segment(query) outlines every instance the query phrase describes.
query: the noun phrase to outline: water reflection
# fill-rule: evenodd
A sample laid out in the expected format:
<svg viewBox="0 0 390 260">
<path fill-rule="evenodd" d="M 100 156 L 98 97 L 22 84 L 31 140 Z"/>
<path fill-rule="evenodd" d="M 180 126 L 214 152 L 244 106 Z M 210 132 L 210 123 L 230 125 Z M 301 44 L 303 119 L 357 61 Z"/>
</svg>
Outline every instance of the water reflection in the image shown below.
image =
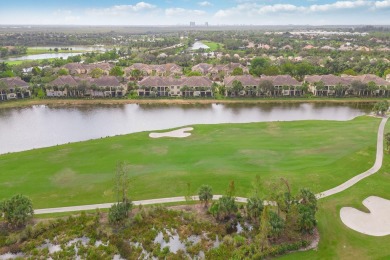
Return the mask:
<svg viewBox="0 0 390 260">
<path fill-rule="evenodd" d="M 249 122 L 280 121 L 308 120 L 312 119 L 323 120 L 349 120 L 370 111 L 371 105 L 343 104 L 317 104 L 301 103 L 299 104 L 236 104 L 168 105 L 139 105 L 135 104 L 108 106 L 101 105 L 95 106 L 59 107 L 35 106 L 27 108 L 9 109 L 0 109 L 0 154 L 56 145 L 61 144 L 123 134 L 145 131 L 157 130 L 196 124 L 240 123 Z"/>
</svg>

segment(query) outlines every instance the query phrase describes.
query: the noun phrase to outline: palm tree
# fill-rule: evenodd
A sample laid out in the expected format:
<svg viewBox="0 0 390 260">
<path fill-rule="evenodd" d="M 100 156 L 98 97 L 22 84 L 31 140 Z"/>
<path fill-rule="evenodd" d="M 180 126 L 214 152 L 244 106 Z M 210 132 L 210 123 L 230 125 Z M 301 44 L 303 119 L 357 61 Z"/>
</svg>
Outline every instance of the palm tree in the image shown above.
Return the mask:
<svg viewBox="0 0 390 260">
<path fill-rule="evenodd" d="M 256 220 L 259 218 L 264 207 L 263 202 L 259 197 L 254 196 L 254 197 L 249 198 L 246 206 L 247 208 L 248 216 Z"/>
<path fill-rule="evenodd" d="M 199 197 L 199 200 L 204 203 L 204 207 L 207 208 L 209 201 L 211 201 L 213 197 L 212 191 L 212 187 L 208 185 L 202 185 L 199 189 L 198 193 Z"/>
</svg>

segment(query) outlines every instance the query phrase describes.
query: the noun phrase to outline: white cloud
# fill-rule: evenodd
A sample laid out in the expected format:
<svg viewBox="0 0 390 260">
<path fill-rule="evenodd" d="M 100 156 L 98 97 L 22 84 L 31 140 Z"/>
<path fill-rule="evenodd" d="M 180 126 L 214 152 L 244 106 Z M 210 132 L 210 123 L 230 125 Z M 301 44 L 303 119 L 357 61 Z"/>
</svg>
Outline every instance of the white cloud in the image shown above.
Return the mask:
<svg viewBox="0 0 390 260">
<path fill-rule="evenodd" d="M 384 1 L 376 1 L 374 4 L 375 8 L 386 8 L 390 7 L 390 0 L 386 0 Z"/>
<path fill-rule="evenodd" d="M 336 10 L 349 9 L 353 9 L 367 7 L 371 7 L 374 5 L 385 7 L 390 6 L 390 0 L 373 2 L 364 0 L 348 1 L 337 1 L 333 3 L 329 4 L 321 4 L 323 5 L 314 4 L 307 6 L 299 6 L 291 4 L 278 4 L 268 5 L 260 4 L 252 2 L 250 3 L 243 0 L 238 0 L 243 4 L 239 4 L 236 6 L 231 8 L 218 10 L 214 16 L 220 18 L 229 17 L 235 15 L 248 15 L 250 16 L 262 14 L 283 13 L 293 13 L 302 12 L 309 13 L 324 12 L 328 12 Z"/>
<path fill-rule="evenodd" d="M 87 14 L 98 15 L 118 15 L 123 14 L 129 12 L 139 12 L 154 9 L 156 8 L 156 6 L 145 2 L 139 2 L 134 5 L 116 5 L 111 7 L 105 8 L 97 8 L 89 9 L 87 10 Z"/>
<path fill-rule="evenodd" d="M 195 10 L 180 8 L 168 8 L 166 9 L 165 10 L 165 14 L 168 16 L 187 16 L 192 15 L 201 16 L 205 14 L 206 14 L 206 12 L 201 10 Z"/>
<path fill-rule="evenodd" d="M 199 5 L 203 7 L 213 6 L 213 4 L 207 1 L 202 1 L 204 2 L 198 2 L 198 6 Z"/>
<path fill-rule="evenodd" d="M 312 5 L 307 8 L 307 10 L 313 12 L 322 11 L 324 12 L 333 10 L 344 9 L 350 9 L 373 5 L 371 1 L 358 0 L 356 1 L 338 1 L 334 3 L 330 4 L 316 5 Z"/>
</svg>

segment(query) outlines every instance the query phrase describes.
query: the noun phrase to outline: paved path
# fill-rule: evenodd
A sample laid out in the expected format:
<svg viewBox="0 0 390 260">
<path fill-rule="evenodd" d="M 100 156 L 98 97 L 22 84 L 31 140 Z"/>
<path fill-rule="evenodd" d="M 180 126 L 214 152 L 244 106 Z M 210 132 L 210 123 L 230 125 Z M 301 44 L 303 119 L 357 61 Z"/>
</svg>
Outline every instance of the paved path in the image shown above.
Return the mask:
<svg viewBox="0 0 390 260">
<path fill-rule="evenodd" d="M 383 143 L 384 129 L 388 118 L 383 118 L 378 129 L 377 146 L 376 160 L 373 167 L 366 171 L 354 177 L 342 184 L 336 187 L 315 195 L 319 199 L 324 198 L 343 191 L 347 189 L 355 184 L 361 180 L 377 172 L 381 168 L 383 159 Z M 77 206 L 56 208 L 40 209 L 35 210 L 33 214 L 41 214 L 58 213 L 80 211 L 88 210 L 103 209 L 110 208 L 113 203 L 107 203 L 103 204 L 98 204 Z M 149 200 L 133 201 L 133 205 L 147 205 L 156 204 L 171 203 L 182 202 L 186 201 L 185 197 L 172 197 L 170 198 L 151 199 Z M 236 202 L 247 203 L 247 198 L 240 197 L 236 197 Z M 222 195 L 214 195 L 213 198 L 214 200 L 218 200 Z M 192 199 L 197 201 L 200 198 L 197 196 L 193 196 Z M 264 202 L 267 204 L 274 204 L 274 202 Z"/>
<path fill-rule="evenodd" d="M 376 159 L 374 164 L 373 167 L 366 171 L 352 178 L 338 186 L 323 192 L 316 194 L 317 199 L 319 199 L 327 197 L 343 191 L 349 188 L 354 185 L 358 182 L 367 177 L 374 174 L 375 173 L 381 168 L 383 160 L 383 147 L 384 131 L 386 123 L 388 119 L 389 118 L 383 118 L 381 122 L 378 130 L 377 141 L 377 146 Z"/>
</svg>

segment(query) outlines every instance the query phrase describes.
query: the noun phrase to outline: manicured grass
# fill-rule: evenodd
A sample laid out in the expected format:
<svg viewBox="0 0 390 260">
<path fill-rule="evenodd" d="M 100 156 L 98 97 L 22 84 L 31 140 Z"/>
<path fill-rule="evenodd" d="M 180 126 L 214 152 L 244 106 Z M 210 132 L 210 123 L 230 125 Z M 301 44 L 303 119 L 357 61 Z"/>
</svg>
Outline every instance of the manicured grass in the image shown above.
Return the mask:
<svg viewBox="0 0 390 260">
<path fill-rule="evenodd" d="M 382 168 L 379 172 L 363 180 L 345 191 L 319 201 L 318 223 L 321 239 L 319 245 L 318 251 L 313 251 L 298 253 L 294 253 L 281 258 L 282 259 L 383 259 L 390 259 L 390 236 L 379 237 L 375 237 L 362 234 L 351 229 L 344 225 L 339 216 L 341 207 L 350 206 L 363 211 L 368 211 L 362 204 L 363 200 L 370 196 L 378 196 L 390 200 L 390 155 L 386 152 Z M 386 125 L 386 132 L 390 132 L 390 124 Z"/>
<path fill-rule="evenodd" d="M 357 98 L 348 98 L 344 99 L 330 98 L 277 98 L 255 99 L 250 99 L 228 98 L 222 100 L 212 99 L 200 99 L 196 98 L 190 99 L 178 98 L 174 98 L 134 99 L 101 98 L 90 99 L 82 98 L 77 99 L 67 98 L 63 99 L 59 98 L 49 98 L 45 99 L 31 98 L 29 99 L 23 99 L 9 100 L 0 102 L 0 108 L 12 108 L 27 107 L 35 105 L 65 106 L 80 105 L 92 105 L 101 104 L 105 105 L 136 104 L 216 104 L 214 103 L 223 104 L 253 104 L 276 103 L 282 104 L 289 103 L 336 103 L 343 104 L 352 103 L 357 105 L 362 104 L 372 104 L 382 100 L 386 100 L 388 99 L 372 98 L 367 99 Z"/>
<path fill-rule="evenodd" d="M 202 43 L 206 45 L 211 49 L 208 50 L 212 51 L 216 51 L 218 49 L 218 45 L 221 51 L 222 50 L 224 49 L 224 45 L 221 43 L 219 43 L 211 41 L 202 41 Z"/>
<path fill-rule="evenodd" d="M 43 54 L 50 53 L 80 53 L 87 52 L 84 50 L 61 50 L 61 48 L 59 48 L 57 52 L 54 51 L 54 47 L 52 51 L 48 50 L 50 49 L 41 48 L 43 49 L 38 49 L 28 48 L 27 51 L 27 55 Z"/>
<path fill-rule="evenodd" d="M 114 201 L 113 178 L 117 161 L 129 162 L 132 181 L 131 196 L 135 200 L 187 195 L 187 183 L 191 183 L 191 192 L 195 194 L 198 187 L 203 183 L 213 186 L 215 194 L 224 194 L 230 180 L 235 180 L 237 196 L 248 196 L 251 191 L 251 184 L 256 175 L 260 176 L 264 185 L 263 193 L 268 193 L 269 183 L 283 177 L 289 180 L 293 189 L 308 187 L 317 192 L 331 188 L 372 166 L 375 155 L 377 130 L 380 120 L 369 117 L 360 117 L 348 122 L 326 121 L 274 122 L 268 123 L 205 125 L 195 125 L 191 137 L 180 139 L 151 139 L 146 132 L 70 144 L 12 154 L 0 155 L 0 200 L 17 193 L 28 195 L 33 201 L 35 208 L 81 205 Z"/>
<path fill-rule="evenodd" d="M 5 61 L 5 63 L 7 63 L 9 65 L 19 65 L 25 62 L 37 61 L 38 62 L 43 61 L 41 60 L 17 60 L 15 61 Z M 45 60 L 52 61 L 56 58 L 50 58 L 48 59 Z"/>
</svg>

